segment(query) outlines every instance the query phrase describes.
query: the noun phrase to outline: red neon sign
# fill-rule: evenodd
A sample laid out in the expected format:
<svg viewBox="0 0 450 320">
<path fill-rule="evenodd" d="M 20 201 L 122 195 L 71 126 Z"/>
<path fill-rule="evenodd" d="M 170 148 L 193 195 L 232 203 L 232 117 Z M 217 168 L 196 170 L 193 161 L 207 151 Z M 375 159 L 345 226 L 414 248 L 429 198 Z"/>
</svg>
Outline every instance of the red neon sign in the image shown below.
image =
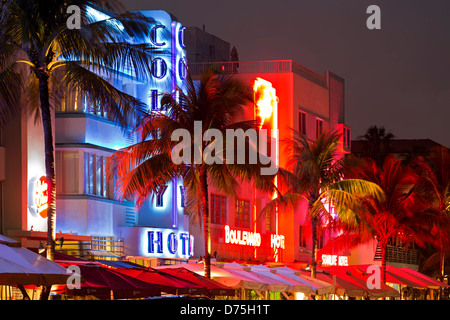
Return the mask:
<svg viewBox="0 0 450 320">
<path fill-rule="evenodd" d="M 36 185 L 35 198 L 36 210 L 39 215 L 43 218 L 47 218 L 48 200 L 48 185 L 46 181 L 46 177 L 42 175 L 42 177 L 38 179 Z"/>
<path fill-rule="evenodd" d="M 348 266 L 348 256 L 332 255 L 323 254 L 322 257 L 322 265 L 325 266 Z"/>
<path fill-rule="evenodd" d="M 225 227 L 225 243 L 229 243 L 234 244 L 252 246 L 259 247 L 261 244 L 261 236 L 259 233 L 242 230 L 235 230 L 231 229 L 227 224 Z"/>
<path fill-rule="evenodd" d="M 260 78 L 256 78 L 253 88 L 254 92 L 254 98 L 258 111 L 258 115 L 261 120 L 261 128 L 264 123 L 266 118 L 270 118 L 274 112 L 276 112 L 277 103 L 277 99 L 275 91 L 271 83 L 265 80 Z"/>
</svg>

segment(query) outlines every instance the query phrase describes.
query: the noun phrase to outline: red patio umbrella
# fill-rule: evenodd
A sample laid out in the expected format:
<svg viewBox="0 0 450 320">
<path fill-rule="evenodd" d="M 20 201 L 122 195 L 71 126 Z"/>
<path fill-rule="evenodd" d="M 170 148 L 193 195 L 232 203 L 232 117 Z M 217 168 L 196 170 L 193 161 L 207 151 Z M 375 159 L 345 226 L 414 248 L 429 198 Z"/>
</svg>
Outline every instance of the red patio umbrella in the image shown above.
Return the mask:
<svg viewBox="0 0 450 320">
<path fill-rule="evenodd" d="M 393 281 L 388 281 L 388 279 L 385 281 L 400 284 L 420 289 L 425 289 L 427 288 L 427 284 L 425 281 L 405 272 L 400 269 L 393 266 L 388 265 L 387 267 L 386 265 L 386 273 L 390 275 L 393 279 L 390 279 Z"/>
<path fill-rule="evenodd" d="M 348 276 L 353 279 L 353 283 L 357 284 L 366 290 L 369 295 L 375 298 L 386 297 L 399 297 L 400 293 L 393 288 L 380 281 L 380 289 L 374 288 L 372 289 L 368 287 L 368 282 L 370 274 L 353 266 L 340 266 L 338 267 L 332 267 L 326 268 L 333 274 L 340 274 L 344 273 Z"/>
<path fill-rule="evenodd" d="M 147 283 L 155 285 L 161 288 L 161 291 L 172 294 L 183 294 L 200 295 L 204 295 L 208 294 L 208 289 L 203 285 L 198 284 L 165 272 L 148 267 L 144 269 L 140 268 L 120 268 L 114 270 L 120 273 L 138 279 Z"/>
<path fill-rule="evenodd" d="M 422 280 L 426 283 L 429 288 L 436 289 L 447 287 L 449 287 L 449 285 L 445 284 L 430 277 L 426 275 L 407 267 L 398 268 L 406 273 L 410 274 L 415 277 Z"/>
<path fill-rule="evenodd" d="M 346 294 L 350 297 L 358 297 L 366 295 L 366 290 L 360 285 L 356 282 L 357 281 L 344 273 L 333 274 L 328 270 L 317 268 L 316 273 L 316 278 L 318 279 L 335 285 L 335 294 L 342 296 Z M 301 274 L 305 274 L 310 276 L 310 271 L 302 269 Z"/>
<path fill-rule="evenodd" d="M 391 266 L 386 266 L 386 277 L 385 281 L 388 283 L 391 283 L 400 285 L 413 287 L 421 289 L 426 288 L 423 283 L 419 283 L 411 276 L 403 274 L 401 274 L 396 270 L 400 270 L 398 268 Z M 371 265 L 356 265 L 352 267 L 354 267 L 364 272 L 366 272 L 368 267 Z"/>
<path fill-rule="evenodd" d="M 206 287 L 209 291 L 210 296 L 235 296 L 235 290 L 218 282 L 208 278 L 200 275 L 185 268 L 182 267 L 178 268 L 173 268 L 159 269 L 166 273 L 171 274 L 175 276 L 198 284 Z"/>
<path fill-rule="evenodd" d="M 100 299 L 111 299 L 111 292 L 112 290 L 114 299 L 121 299 L 140 298 L 160 295 L 161 289 L 157 286 L 140 280 L 108 268 L 102 266 L 98 264 L 90 263 L 86 264 L 79 264 L 77 265 L 80 269 L 84 282 L 80 284 L 80 288 L 67 289 L 68 294 L 80 296 L 92 295 Z"/>
</svg>

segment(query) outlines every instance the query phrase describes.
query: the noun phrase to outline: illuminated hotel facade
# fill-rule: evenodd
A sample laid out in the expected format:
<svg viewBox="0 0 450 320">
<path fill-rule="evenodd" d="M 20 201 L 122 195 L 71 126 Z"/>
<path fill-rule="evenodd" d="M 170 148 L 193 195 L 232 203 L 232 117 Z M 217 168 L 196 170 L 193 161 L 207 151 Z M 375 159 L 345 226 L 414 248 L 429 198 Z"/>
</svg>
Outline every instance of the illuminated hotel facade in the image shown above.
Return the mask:
<svg viewBox="0 0 450 320">
<path fill-rule="evenodd" d="M 136 142 L 136 136 L 126 133 L 110 120 L 105 109 L 88 106 L 77 94 L 67 94 L 64 101 L 56 108 L 53 118 L 55 149 L 55 167 L 57 180 L 56 219 L 56 238 L 64 240 L 56 243 L 56 250 L 85 258 L 104 259 L 115 259 L 124 258 L 148 265 L 155 265 L 159 259 L 172 259 L 185 261 L 193 255 L 194 238 L 189 232 L 188 218 L 184 213 L 181 192 L 182 181 L 175 179 L 156 196 L 146 202 L 137 210 L 133 202 L 117 200 L 114 182 L 107 179 L 106 162 L 114 151 Z M 46 243 L 47 219 L 38 214 L 36 204 L 38 180 L 45 175 L 43 130 L 41 124 L 23 114 L 2 130 L 2 153 L 4 167 L 2 181 L 3 196 L 2 201 L 1 233 L 20 240 L 24 247 L 35 248 Z M 150 109 L 159 110 L 161 94 L 173 91 L 176 86 L 182 88 L 186 70 L 185 61 L 184 27 L 171 15 L 163 11 L 142 11 L 141 13 L 154 19 L 155 23 L 151 25 L 147 39 L 139 39 L 165 52 L 159 55 L 153 55 L 151 80 L 143 80 L 130 76 L 129 68 L 125 65 L 119 76 L 107 80 L 117 88 L 147 103 Z M 93 10 L 92 14 L 99 20 L 109 18 L 106 14 Z"/>
<path fill-rule="evenodd" d="M 161 263 L 184 262 L 204 255 L 204 243 L 201 223 L 189 219 L 183 210 L 182 181 L 175 180 L 137 210 L 133 202 L 119 201 L 115 196 L 115 184 L 106 178 L 106 161 L 114 151 L 136 142 L 136 137 L 127 135 L 109 119 L 105 110 L 91 108 L 75 95 L 69 95 L 55 111 L 53 122 L 54 126 L 57 187 L 56 239 L 64 239 L 55 249 L 69 254 L 97 259 L 125 259 L 151 266 Z M 292 136 L 291 127 L 313 140 L 322 130 L 336 130 L 342 133 L 338 151 L 343 155 L 350 152 L 350 129 L 345 123 L 345 84 L 342 78 L 327 71 L 323 77 L 290 60 L 277 61 L 221 62 L 215 65 L 225 73 L 229 73 L 252 86 L 257 78 L 263 83 L 271 86 L 276 97 L 276 113 L 271 114 L 264 125 L 270 129 L 277 128 L 277 163 L 284 168 L 288 157 L 278 141 Z M 276 212 L 258 219 L 258 214 L 272 196 L 257 191 L 250 184 L 241 186 L 237 197 L 229 196 L 211 186 L 209 196 L 211 231 L 211 251 L 217 259 L 268 262 L 309 262 L 311 258 L 311 244 L 306 202 L 293 211 Z M 37 187 L 41 177 L 45 175 L 43 134 L 41 125 L 25 115 L 20 115 L 2 130 L 0 151 L 1 219 L 1 233 L 20 240 L 24 247 L 37 248 L 46 242 L 47 221 L 36 211 Z M 164 11 L 144 11 L 143 14 L 153 17 L 157 21 L 150 29 L 147 41 L 156 47 L 164 49 L 168 54 L 154 57 L 152 64 L 152 81 L 137 80 L 130 77 L 125 67 L 121 76 L 108 80 L 118 88 L 148 103 L 149 108 L 159 110 L 161 93 L 172 92 L 175 86 L 183 87 L 185 57 L 184 28 L 174 17 Z M 376 247 L 375 242 L 351 253 L 337 252 L 339 261 L 346 261 L 350 264 L 373 263 Z M 189 70 L 194 79 L 212 63 L 190 63 Z M 246 108 L 246 118 L 254 118 L 256 112 L 254 104 Z M 319 245 L 327 242 L 328 232 L 322 232 Z"/>
<path fill-rule="evenodd" d="M 265 126 L 279 130 L 279 135 L 276 139 L 278 164 L 285 169 L 289 157 L 280 141 L 292 137 L 292 128 L 306 135 L 309 139 L 314 140 L 321 131 L 328 130 L 343 133 L 338 148 L 341 156 L 350 152 L 350 129 L 344 122 L 345 106 L 345 84 L 342 78 L 328 71 L 322 76 L 290 60 L 267 61 L 202 63 L 189 63 L 189 71 L 194 77 L 212 66 L 252 86 L 258 78 L 271 86 L 276 98 L 276 108 L 266 121 Z M 265 262 L 309 262 L 311 258 L 310 221 L 307 215 L 307 202 L 301 204 L 294 210 L 285 210 L 264 216 L 259 214 L 267 202 L 272 198 L 268 195 L 257 191 L 250 185 L 243 184 L 237 193 L 240 196 L 232 197 L 211 187 L 209 198 L 211 231 L 211 253 L 219 260 L 233 260 Z M 196 224 L 191 224 L 190 230 L 196 236 L 195 251 L 199 256 L 203 250 L 203 238 L 196 235 L 201 235 L 201 228 Z M 257 101 L 254 105 L 249 105 L 244 113 L 250 117 L 258 114 Z M 328 233 L 323 232 L 318 245 L 327 241 Z"/>
</svg>

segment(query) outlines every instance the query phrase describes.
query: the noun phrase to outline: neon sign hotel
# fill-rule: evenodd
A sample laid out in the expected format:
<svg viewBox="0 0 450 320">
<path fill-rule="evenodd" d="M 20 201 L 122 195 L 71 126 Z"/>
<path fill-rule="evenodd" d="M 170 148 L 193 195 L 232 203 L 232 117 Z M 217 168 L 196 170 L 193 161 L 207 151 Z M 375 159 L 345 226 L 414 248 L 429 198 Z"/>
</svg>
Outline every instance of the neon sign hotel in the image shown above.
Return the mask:
<svg viewBox="0 0 450 320">
<path fill-rule="evenodd" d="M 342 135 L 339 145 L 340 156 L 350 152 L 350 128 L 344 123 L 344 79 L 328 71 L 322 76 L 290 60 L 278 60 L 276 61 L 236 61 L 189 63 L 189 70 L 194 79 L 206 69 L 212 66 L 243 81 L 254 88 L 255 104 L 248 106 L 243 117 L 260 121 L 263 128 L 278 129 L 278 135 L 271 134 L 271 138 L 276 141 L 275 158 L 276 164 L 285 167 L 288 158 L 280 141 L 293 136 L 290 127 L 298 130 L 313 141 L 322 130 L 338 130 Z M 306 215 L 307 203 L 300 204 L 296 209 L 259 216 L 262 209 L 272 196 L 255 191 L 252 186 L 243 184 L 237 193 L 238 197 L 232 197 L 209 185 L 211 190 L 209 195 L 210 211 L 211 235 L 210 251 L 217 259 L 226 260 L 291 263 L 296 262 L 308 262 L 311 258 L 311 244 L 309 227 L 309 220 Z M 195 253 L 201 255 L 204 247 L 202 234 L 199 225 L 191 223 L 190 230 L 195 236 Z M 326 242 L 328 236 L 324 233 L 320 240 L 322 245 Z"/>
<path fill-rule="evenodd" d="M 119 202 L 114 195 L 115 184 L 107 180 L 105 167 L 107 160 L 115 150 L 134 143 L 134 137 L 127 136 L 109 119 L 105 110 L 92 108 L 75 95 L 71 95 L 56 109 L 54 113 L 57 186 L 57 200 L 56 239 L 65 239 L 55 248 L 69 254 L 100 259 L 116 259 L 120 257 L 146 265 L 178 262 L 204 255 L 203 233 L 200 225 L 189 220 L 183 209 L 182 182 L 174 180 L 138 210 L 132 202 Z M 255 97 L 269 96 L 269 100 L 248 106 L 245 117 L 263 119 L 261 125 L 279 132 L 271 137 L 276 142 L 277 164 L 285 166 L 287 159 L 278 142 L 291 134 L 289 128 L 295 128 L 312 139 L 324 129 L 338 130 L 343 133 L 340 150 L 344 154 L 350 151 L 350 129 L 344 123 L 344 80 L 329 71 L 323 77 L 290 60 L 277 61 L 240 62 L 220 62 L 215 66 L 226 73 L 230 73 L 254 87 Z M 272 196 L 256 192 L 251 186 L 243 185 L 237 197 L 231 197 L 212 187 L 209 195 L 211 230 L 211 251 L 218 259 L 227 259 L 288 262 L 309 261 L 306 203 L 292 212 L 274 213 L 257 221 L 256 215 Z M 47 222 L 39 206 L 46 198 L 41 177 L 45 176 L 43 135 L 41 126 L 23 114 L 2 130 L 0 154 L 0 176 L 2 192 L 1 233 L 20 240 L 24 247 L 37 248 L 46 241 Z M 148 103 L 150 109 L 159 109 L 159 94 L 172 91 L 177 86 L 183 87 L 185 53 L 185 28 L 168 13 L 161 11 L 142 11 L 144 15 L 152 16 L 156 22 L 149 31 L 147 42 L 170 53 L 155 57 L 152 66 L 154 81 L 148 82 L 132 79 L 125 68 L 120 76 L 109 80 L 113 85 Z M 194 78 L 212 63 L 191 63 L 189 69 Z M 96 12 L 98 19 L 106 19 L 106 15 Z"/>
</svg>

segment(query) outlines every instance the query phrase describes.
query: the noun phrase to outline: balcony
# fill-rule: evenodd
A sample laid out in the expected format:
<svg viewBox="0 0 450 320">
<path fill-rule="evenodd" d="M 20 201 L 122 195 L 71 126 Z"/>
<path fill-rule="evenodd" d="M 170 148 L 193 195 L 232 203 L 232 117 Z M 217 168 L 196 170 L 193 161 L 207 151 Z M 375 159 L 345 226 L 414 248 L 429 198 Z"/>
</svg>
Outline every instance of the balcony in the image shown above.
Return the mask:
<svg viewBox="0 0 450 320">
<path fill-rule="evenodd" d="M 249 74 L 254 73 L 258 74 L 263 73 L 294 73 L 303 77 L 323 87 L 327 88 L 327 78 L 316 73 L 291 60 L 271 60 L 269 61 L 239 61 L 221 62 L 199 63 L 190 63 L 188 67 L 189 71 L 192 76 L 202 74 L 203 72 L 212 68 L 227 74 Z"/>
<path fill-rule="evenodd" d="M 418 251 L 415 249 L 411 249 L 397 246 L 387 245 L 386 262 L 389 263 L 396 263 L 403 264 L 418 265 L 419 261 L 418 256 Z M 376 251 L 374 260 L 381 261 L 382 256 L 381 255 L 381 249 L 378 245 Z"/>
</svg>

